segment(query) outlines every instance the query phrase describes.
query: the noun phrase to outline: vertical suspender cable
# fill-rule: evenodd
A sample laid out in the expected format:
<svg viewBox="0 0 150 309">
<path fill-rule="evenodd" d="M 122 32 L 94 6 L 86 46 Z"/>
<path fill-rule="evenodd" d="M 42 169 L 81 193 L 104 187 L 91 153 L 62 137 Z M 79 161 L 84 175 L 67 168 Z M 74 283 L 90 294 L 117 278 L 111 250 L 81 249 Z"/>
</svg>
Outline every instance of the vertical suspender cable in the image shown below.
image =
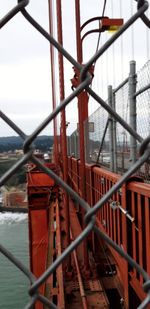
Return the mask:
<svg viewBox="0 0 150 309">
<path fill-rule="evenodd" d="M 52 100 L 53 110 L 56 109 L 56 85 L 55 80 L 56 76 L 55 67 L 54 68 L 55 62 L 54 47 L 51 43 L 50 48 L 50 54 L 51 66 L 51 70 L 52 88 Z M 55 117 L 53 121 L 54 133 L 54 153 L 55 163 L 58 164 L 58 142 L 57 125 L 57 117 Z M 52 16 L 53 14 L 53 1 L 51 0 L 48 1 L 49 9 L 49 27 L 51 35 L 54 36 L 54 28 Z"/>
<path fill-rule="evenodd" d="M 148 63 L 150 60 L 150 40 L 149 33 L 149 29 L 150 28 L 146 27 L 146 53 L 147 61 Z M 149 111 L 148 115 L 149 117 L 147 118 L 150 119 L 150 102 L 148 102 L 148 111 Z M 148 129 L 149 135 L 150 133 L 150 120 L 149 119 L 148 125 L 149 128 Z M 149 16 L 149 12 L 148 10 L 145 14 L 147 15 L 148 18 Z M 148 69 L 149 67 L 149 63 L 147 65 Z M 148 75 L 148 80 L 149 78 L 149 74 Z M 147 71 L 149 72 L 149 70 Z"/>
<path fill-rule="evenodd" d="M 121 45 L 121 76 L 123 82 L 124 76 L 124 70 L 123 55 L 123 34 L 120 39 Z M 122 17 L 122 0 L 120 0 L 120 17 Z"/>
<path fill-rule="evenodd" d="M 132 60 L 134 60 L 134 55 L 135 57 L 134 52 L 134 23 L 131 27 L 131 39 L 132 53 Z M 131 8 L 131 16 L 133 16 L 133 1 L 130 2 Z"/>
<path fill-rule="evenodd" d="M 146 27 L 146 44 L 147 56 L 146 54 L 147 58 L 147 62 L 150 58 L 150 44 L 149 33 L 149 29 L 150 28 Z M 148 12 L 146 12 L 148 18 L 149 13 L 148 15 Z"/>
<path fill-rule="evenodd" d="M 113 86 L 114 88 L 116 83 L 115 70 L 115 47 L 113 43 L 112 47 L 113 55 Z M 112 0 L 111 5 L 112 19 L 114 16 L 113 1 L 114 0 Z"/>
<path fill-rule="evenodd" d="M 82 199 L 86 199 L 86 187 L 85 168 L 85 160 L 86 154 L 85 143 L 84 124 L 86 120 L 87 122 L 88 116 L 88 96 L 86 92 L 87 91 L 82 91 L 78 96 L 78 111 L 79 131 L 79 144 L 80 162 L 81 182 L 80 187 Z M 81 28 L 80 21 L 80 0 L 75 0 L 75 10 L 76 30 L 76 40 L 77 56 L 77 60 L 81 65 L 83 62 L 81 35 L 80 28 Z M 88 255 L 87 246 L 87 240 L 83 240 L 84 255 L 84 259 L 85 269 L 88 269 L 89 265 Z M 84 216 L 85 214 L 83 209 L 81 209 L 82 224 L 83 230 L 85 225 L 84 220 Z"/>
<path fill-rule="evenodd" d="M 103 64 L 101 60 L 101 84 L 102 98 L 103 96 L 103 87 L 104 89 L 103 81 L 103 77 L 102 79 L 103 75 Z M 97 52 L 99 48 L 101 37 L 101 32 L 99 32 L 97 43 L 96 47 L 96 51 L 94 52 Z M 103 17 L 105 14 L 106 7 L 107 1 L 108 0 L 104 0 L 102 12 L 101 16 Z M 96 61 L 94 64 L 94 68 L 95 70 Z M 91 86 L 92 88 L 92 83 Z"/>
<path fill-rule="evenodd" d="M 101 33 L 100 31 L 98 38 L 96 49 L 96 53 L 97 52 L 99 47 L 101 37 Z M 103 9 L 102 14 L 102 18 L 104 16 L 106 7 L 107 0 L 104 0 Z"/>
<path fill-rule="evenodd" d="M 109 81 L 109 75 L 108 70 L 109 72 L 108 67 L 109 69 L 108 60 L 108 50 L 104 53 L 106 53 L 106 82 L 108 87 Z M 106 37 L 106 32 L 105 35 Z"/>
<path fill-rule="evenodd" d="M 147 53 L 147 62 L 150 58 L 150 51 L 149 44 L 150 46 L 149 33 L 149 29 L 150 28 L 146 27 L 146 43 L 147 47 L 146 45 Z"/>
<path fill-rule="evenodd" d="M 121 62 L 121 78 L 123 82 L 124 79 L 124 55 L 123 51 L 124 49 L 123 38 L 123 34 L 120 39 L 121 45 L 121 60 L 120 58 Z M 119 130 L 117 126 L 117 130 L 118 134 L 117 133 L 118 139 L 118 143 L 120 147 L 120 151 L 122 150 L 122 168 L 124 169 L 124 145 L 125 147 L 124 142 L 125 131 L 124 128 L 122 132 L 123 136 L 123 149 L 122 149 L 121 148 L 121 144 L 119 138 Z M 125 106 L 124 97 L 124 88 L 121 88 L 120 91 L 121 91 L 122 101 L 122 117 L 124 117 Z M 122 4 L 122 0 L 120 0 L 120 17 L 124 16 L 123 15 Z"/>
<path fill-rule="evenodd" d="M 63 169 L 63 174 L 64 180 L 67 184 L 68 180 L 68 170 L 67 151 L 67 147 L 66 128 L 66 119 L 65 108 L 61 113 L 61 132 L 62 146 L 61 144 L 62 149 Z M 64 68 L 63 57 L 62 53 L 58 53 L 59 69 L 59 76 L 60 96 L 60 100 L 63 101 L 65 97 L 64 82 Z M 57 0 L 56 4 L 57 16 L 57 29 L 58 41 L 62 46 L 63 44 L 62 23 L 62 13 L 61 0 Z M 66 246 L 70 245 L 69 244 L 69 229 L 70 231 L 69 222 L 69 201 L 68 196 L 65 192 L 65 210 L 66 230 Z"/>
</svg>

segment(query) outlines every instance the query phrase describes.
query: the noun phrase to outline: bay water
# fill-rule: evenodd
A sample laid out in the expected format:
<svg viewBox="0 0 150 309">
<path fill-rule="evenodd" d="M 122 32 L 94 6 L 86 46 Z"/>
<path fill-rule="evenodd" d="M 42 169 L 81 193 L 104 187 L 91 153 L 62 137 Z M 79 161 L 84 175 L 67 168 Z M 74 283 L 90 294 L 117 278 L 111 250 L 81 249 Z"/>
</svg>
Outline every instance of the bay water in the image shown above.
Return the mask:
<svg viewBox="0 0 150 309">
<path fill-rule="evenodd" d="M 29 300 L 28 293 L 28 289 L 30 285 L 29 281 L 25 275 L 14 265 L 4 256 L 0 252 L 0 309 L 21 309 L 25 307 Z M 15 257 L 22 261 L 23 264 L 29 268 L 29 254 L 28 233 L 28 229 L 27 214 L 10 213 L 0 213 L 0 244 L 10 251 Z"/>
</svg>

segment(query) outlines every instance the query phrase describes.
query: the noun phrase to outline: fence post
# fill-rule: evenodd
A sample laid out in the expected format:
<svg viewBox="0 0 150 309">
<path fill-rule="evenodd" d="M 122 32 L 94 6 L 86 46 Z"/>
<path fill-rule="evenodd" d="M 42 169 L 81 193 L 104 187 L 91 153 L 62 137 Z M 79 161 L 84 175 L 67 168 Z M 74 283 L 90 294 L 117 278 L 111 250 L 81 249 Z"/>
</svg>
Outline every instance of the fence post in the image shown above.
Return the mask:
<svg viewBox="0 0 150 309">
<path fill-rule="evenodd" d="M 130 65 L 129 82 L 129 104 L 130 122 L 130 126 L 136 131 L 137 124 L 136 121 L 136 96 L 133 95 L 136 93 L 136 92 L 137 75 L 136 74 L 136 62 L 133 60 L 134 61 L 130 61 Z M 137 147 L 137 143 L 135 138 L 134 137 L 130 135 L 130 165 L 131 165 L 136 162 Z"/>
<path fill-rule="evenodd" d="M 74 153 L 76 159 L 77 157 L 77 137 L 76 139 L 77 129 L 74 133 L 74 145 L 75 149 L 74 147 Z"/>
<path fill-rule="evenodd" d="M 85 145 L 85 161 L 88 163 L 90 160 L 90 148 L 89 133 L 89 121 L 88 119 L 84 121 L 84 129 Z"/>
<path fill-rule="evenodd" d="M 78 132 L 78 130 L 76 130 L 76 157 L 78 160 L 79 156 L 79 140 L 78 135 L 79 137 Z"/>
<path fill-rule="evenodd" d="M 73 132 L 70 137 L 70 142 L 71 148 L 70 146 L 71 152 L 71 156 L 74 156 L 74 146 L 75 148 L 74 143 L 74 137 Z"/>
<path fill-rule="evenodd" d="M 67 153 L 69 157 L 70 155 L 70 138 L 71 137 L 67 136 Z"/>
<path fill-rule="evenodd" d="M 113 119 L 111 115 L 109 115 L 109 144 L 110 160 L 110 170 L 113 171 L 114 171 L 114 150 L 113 135 Z M 108 87 L 108 103 L 112 109 L 113 104 L 112 87 L 110 84 Z"/>
<path fill-rule="evenodd" d="M 115 174 L 117 171 L 117 146 L 116 131 L 116 121 L 114 117 L 113 120 L 113 153 L 114 169 Z M 116 107 L 115 96 L 115 92 L 112 92 L 112 107 L 114 111 L 116 111 Z"/>
</svg>

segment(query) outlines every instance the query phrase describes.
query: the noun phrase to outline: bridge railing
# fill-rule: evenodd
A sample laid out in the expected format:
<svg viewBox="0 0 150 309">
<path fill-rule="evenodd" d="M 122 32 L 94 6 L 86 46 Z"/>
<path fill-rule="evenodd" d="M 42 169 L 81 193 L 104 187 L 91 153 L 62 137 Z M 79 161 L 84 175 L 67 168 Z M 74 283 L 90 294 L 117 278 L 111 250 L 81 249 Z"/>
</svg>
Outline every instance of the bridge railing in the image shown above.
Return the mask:
<svg viewBox="0 0 150 309">
<path fill-rule="evenodd" d="M 98 211 L 96 215 L 99 221 L 99 226 L 112 240 L 126 252 L 143 268 L 150 274 L 150 262 L 149 258 L 150 244 L 150 185 L 141 182 L 141 179 L 136 176 L 128 179 L 127 183 L 124 183 L 122 187 L 118 190 L 103 204 L 103 208 Z M 97 166 L 93 164 L 86 164 L 86 199 L 89 205 L 92 207 L 105 195 L 120 178 L 118 174 L 113 173 Z M 74 158 L 68 157 L 69 174 L 72 187 L 79 195 L 81 191 L 80 180 L 80 161 Z M 132 266 L 128 270 L 130 278 L 126 283 L 127 285 L 131 284 L 142 300 L 145 296 L 141 285 L 144 283 L 143 277 Z M 119 255 L 113 251 L 113 253 L 120 267 L 122 275 L 122 281 L 126 276 L 127 266 L 124 260 L 121 261 Z"/>
</svg>

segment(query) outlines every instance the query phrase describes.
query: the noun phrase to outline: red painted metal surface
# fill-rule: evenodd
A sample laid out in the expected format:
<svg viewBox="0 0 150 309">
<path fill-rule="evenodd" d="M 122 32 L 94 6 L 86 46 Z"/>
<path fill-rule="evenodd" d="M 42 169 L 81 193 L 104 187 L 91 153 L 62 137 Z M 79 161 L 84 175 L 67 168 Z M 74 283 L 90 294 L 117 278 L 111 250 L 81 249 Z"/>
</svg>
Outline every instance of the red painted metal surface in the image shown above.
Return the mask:
<svg viewBox="0 0 150 309">
<path fill-rule="evenodd" d="M 78 112 L 79 132 L 79 147 L 81 166 L 80 164 L 81 175 L 81 179 L 82 179 L 80 188 L 82 197 L 85 198 L 85 151 L 84 147 L 85 143 L 84 130 L 84 123 L 88 118 L 88 96 L 86 92 L 87 91 L 82 91 L 78 96 Z M 79 0 L 75 0 L 75 10 L 76 30 L 76 36 L 77 56 L 77 60 L 81 65 L 83 60 L 82 57 L 82 47 L 81 36 L 80 27 L 81 29 L 80 20 L 80 2 Z M 84 240 L 84 262 L 86 267 L 88 268 L 88 264 L 87 247 L 86 240 Z M 85 210 L 81 209 L 82 224 L 82 228 L 84 228 L 84 211 Z"/>
<path fill-rule="evenodd" d="M 90 308 L 109 308 L 109 302 L 107 298 L 106 294 L 101 284 L 100 278 L 98 276 L 96 268 L 91 256 L 91 258 L 89 264 L 89 268 L 87 272 L 87 269 L 84 263 L 84 243 L 82 242 L 76 249 L 73 253 L 72 256 L 72 264 L 74 276 L 76 276 L 76 280 L 78 283 L 80 295 L 80 298 L 81 304 L 72 308 L 85 308 L 83 309 Z M 70 216 L 71 220 L 70 221 L 71 239 L 74 240 L 78 236 L 81 234 L 82 230 L 74 203 L 70 200 Z"/>
<path fill-rule="evenodd" d="M 88 95 L 85 90 L 78 95 L 78 112 L 79 132 L 79 140 L 80 158 L 81 164 L 80 166 L 82 182 L 81 183 L 81 194 L 84 199 L 85 196 L 85 151 L 84 147 L 85 143 L 84 130 L 84 123 L 88 118 Z M 75 8 L 76 28 L 76 36 L 77 56 L 77 60 L 81 65 L 83 60 L 82 57 L 82 50 L 81 35 L 80 28 L 81 30 L 80 19 L 80 2 L 79 0 L 75 0 Z M 79 76 L 78 79 L 79 81 Z"/>
<path fill-rule="evenodd" d="M 52 193 L 56 192 L 56 188 L 54 180 L 49 177 L 44 173 L 38 170 L 36 166 L 30 165 L 27 174 L 28 192 L 29 222 L 30 258 L 30 266 L 31 270 L 36 277 L 40 277 L 42 273 L 46 270 L 47 264 L 48 249 L 49 221 L 49 214 L 50 200 Z M 38 301 L 35 306 L 36 309 L 42 309 L 43 305 Z M 43 284 L 40 289 L 41 293 L 44 294 L 45 288 L 45 284 Z M 50 168 L 55 170 L 54 164 L 45 164 Z"/>
<path fill-rule="evenodd" d="M 150 188 L 148 184 L 132 182 L 127 185 L 127 189 L 129 194 L 130 200 L 128 201 L 131 206 L 135 220 L 131 228 L 130 242 L 134 244 L 130 248 L 129 254 L 150 274 L 150 264 L 149 260 L 150 248 Z M 137 293 L 139 293 L 141 299 L 144 299 L 145 295 L 141 289 L 141 285 L 143 282 L 142 276 L 139 276 L 137 272 L 133 270 L 130 274 L 131 278 L 132 286 Z"/>
<path fill-rule="evenodd" d="M 65 303 L 64 286 L 63 270 L 63 266 L 62 264 L 58 267 L 57 271 L 57 275 L 59 291 L 58 296 L 59 294 L 58 301 L 59 308 L 64 309 L 65 307 Z M 61 230 L 60 213 L 60 208 L 57 200 L 56 203 L 56 245 L 57 255 L 60 256 L 62 252 L 62 247 Z"/>
<path fill-rule="evenodd" d="M 99 228 L 105 232 L 120 246 L 129 254 L 150 274 L 150 265 L 149 261 L 150 243 L 150 185 L 130 180 L 128 183 L 123 185 L 121 189 L 116 193 L 112 197 L 98 212 L 96 221 Z M 50 196 L 54 191 L 56 194 L 56 187 L 54 181 L 33 167 L 28 173 L 29 218 L 30 252 L 30 259 L 31 269 L 37 277 L 47 268 L 47 256 L 52 254 L 52 256 L 59 255 L 67 246 L 66 237 L 65 204 L 63 200 L 55 205 L 53 215 L 50 220 Z M 86 164 L 85 168 L 86 188 L 86 199 L 92 207 L 116 182 L 120 176 L 91 164 Z M 130 270 L 125 260 L 121 258 L 119 254 L 111 248 L 109 248 L 115 260 L 117 271 L 117 275 L 120 280 L 126 307 L 129 307 L 129 287 L 130 285 L 137 295 L 142 300 L 146 297 L 142 289 L 143 279 L 137 272 L 130 267 Z M 86 278 L 87 282 L 90 282 L 92 270 L 88 273 L 85 266 L 84 243 L 81 243 L 73 256 L 74 262 L 71 261 L 71 265 L 74 265 L 79 283 L 79 292 L 83 301 L 83 307 L 86 306 L 86 298 L 84 294 L 84 284 L 80 277 Z M 68 163 L 70 179 L 70 183 L 75 190 L 79 193 L 81 192 L 81 161 L 70 157 Z M 64 262 L 56 272 L 56 276 L 60 287 L 59 292 L 54 286 L 52 289 L 54 297 L 56 295 L 61 308 L 65 308 L 65 288 L 63 285 L 64 280 L 68 280 L 64 266 Z M 70 209 L 71 227 L 72 238 L 76 238 L 81 233 L 82 229 L 79 218 L 79 205 L 74 206 L 74 202 L 70 200 Z M 87 243 L 91 246 L 94 256 L 97 251 L 97 243 L 93 232 L 88 236 Z M 55 242 L 52 237 L 49 246 L 49 236 L 56 233 L 56 248 L 50 249 Z M 43 294 L 47 288 L 47 284 L 51 285 L 54 280 L 49 279 L 47 283 L 40 288 Z M 53 219 L 53 228 L 49 230 L 49 221 Z M 101 265 L 101 257 L 97 261 L 97 265 Z M 42 309 L 40 303 L 38 303 L 36 309 Z M 102 281 L 106 284 L 107 280 L 106 275 Z M 129 218 L 124 214 L 128 209 Z M 69 278 L 68 285 L 72 284 Z M 89 300 L 87 295 L 87 302 L 89 305 Z M 52 169 L 55 165 L 50 165 Z M 54 227 L 56 223 L 56 232 Z M 88 262 L 90 262 L 88 254 Z M 63 191 L 60 196 L 63 196 Z M 120 283 L 118 287 L 120 290 Z"/>
<path fill-rule="evenodd" d="M 63 174 L 63 178 L 66 183 L 68 182 L 68 168 L 67 151 L 67 147 L 66 128 L 66 117 L 65 108 L 61 113 L 61 125 L 60 129 L 61 141 L 62 161 L 62 163 L 63 169 L 62 167 Z M 64 72 L 63 55 L 60 53 L 58 53 L 59 69 L 59 81 L 60 97 L 60 101 L 61 101 L 65 98 L 64 81 Z M 57 29 L 58 41 L 62 46 L 63 44 L 63 36 L 62 31 L 63 33 L 62 24 L 62 15 L 61 0 L 56 1 L 57 17 Z M 66 192 L 64 192 L 65 213 L 66 227 L 67 231 L 66 232 L 66 236 L 67 246 L 69 243 L 69 203 L 68 196 Z M 69 264 L 69 259 L 68 262 Z"/>
<path fill-rule="evenodd" d="M 36 167 L 32 166 L 27 173 L 28 187 L 29 215 L 29 228 L 30 250 L 30 264 L 31 270 L 38 278 L 63 251 L 68 245 L 66 238 L 68 228 L 66 226 L 64 192 L 57 188 L 53 180 L 43 173 L 39 171 Z M 57 303 L 58 307 L 62 309 L 67 308 L 75 308 L 75 303 L 78 308 L 90 308 L 92 305 L 95 308 L 108 308 L 109 306 L 107 297 L 104 290 L 101 285 L 96 269 L 96 268 L 91 261 L 89 270 L 85 267 L 84 247 L 84 243 L 82 242 L 71 256 L 70 261 L 71 265 L 70 269 L 66 268 L 67 259 L 60 265 L 40 288 L 40 292 L 49 299 Z M 78 216 L 78 207 L 75 209 L 73 201 L 70 200 L 70 217 L 71 240 L 75 239 L 82 233 L 82 228 Z M 43 309 L 43 305 L 38 301 L 35 306 L 36 309 Z M 73 166 L 77 168 L 80 163 L 73 160 Z M 49 168 L 56 170 L 55 166 L 52 164 L 48 164 Z M 75 177 L 74 183 L 79 180 Z M 65 295 L 69 296 L 67 301 Z M 74 285 L 76 286 L 75 291 L 74 290 Z M 91 241 L 90 236 L 88 241 Z M 78 169 L 76 171 L 78 174 Z"/>
<path fill-rule="evenodd" d="M 127 252 L 150 274 L 150 262 L 149 258 L 150 250 L 150 185 L 138 182 L 134 182 L 131 178 L 131 182 L 124 184 L 118 192 L 112 196 L 111 200 L 105 204 L 97 214 L 97 225 L 104 231 L 120 246 Z M 104 169 L 90 164 L 86 164 L 86 199 L 91 206 L 95 204 L 112 186 L 118 180 L 120 176 Z M 118 266 L 121 277 L 120 276 L 124 289 L 124 299 L 128 308 L 129 292 L 129 285 L 131 285 L 138 297 L 142 300 L 145 298 L 145 294 L 142 289 L 143 279 L 135 270 L 129 270 L 126 261 L 119 256 L 111 247 L 110 249 Z M 68 164 L 70 167 L 69 172 L 73 188 L 79 192 L 78 181 L 80 177 L 80 162 L 72 158 L 68 158 Z M 113 202 L 122 207 L 123 210 L 127 210 L 133 220 L 131 220 L 123 213 L 118 206 L 114 210 L 111 206 L 112 201 Z M 94 243 L 93 244 L 93 248 L 95 248 Z"/>
<path fill-rule="evenodd" d="M 99 31 L 103 30 L 101 31 L 109 30 L 109 27 L 114 26 L 118 26 L 118 27 L 123 25 L 123 19 L 117 18 L 118 19 L 114 18 L 116 19 L 111 19 L 105 16 L 101 17 L 103 16 L 99 17 L 95 17 L 91 18 L 84 23 L 81 28 L 82 31 L 88 24 L 92 22 L 99 21 L 101 26 L 99 29 Z M 105 27 L 105 26 L 107 27 L 102 29 L 102 27 Z"/>
<path fill-rule="evenodd" d="M 76 252 L 74 249 L 73 253 L 75 264 L 76 266 L 78 279 L 80 291 L 82 301 L 83 309 L 88 309 L 87 299 L 86 296 L 83 283 L 81 274 L 79 265 Z M 71 232 L 71 236 L 72 238 L 72 234 Z"/>
<path fill-rule="evenodd" d="M 51 43 L 50 48 L 50 53 L 51 67 L 51 71 L 52 89 L 52 106 L 54 110 L 56 107 L 56 92 L 55 81 L 56 77 L 55 66 L 53 65 L 55 62 L 54 52 L 55 52 L 54 46 Z M 54 133 L 54 160 L 57 165 L 59 161 L 58 155 L 59 153 L 58 144 L 58 130 L 57 123 L 57 119 L 56 117 L 53 121 Z M 54 28 L 52 16 L 53 8 L 53 2 L 54 1 L 50 0 L 48 2 L 49 17 L 50 15 L 49 22 L 49 26 L 50 32 L 54 37 Z"/>
</svg>

